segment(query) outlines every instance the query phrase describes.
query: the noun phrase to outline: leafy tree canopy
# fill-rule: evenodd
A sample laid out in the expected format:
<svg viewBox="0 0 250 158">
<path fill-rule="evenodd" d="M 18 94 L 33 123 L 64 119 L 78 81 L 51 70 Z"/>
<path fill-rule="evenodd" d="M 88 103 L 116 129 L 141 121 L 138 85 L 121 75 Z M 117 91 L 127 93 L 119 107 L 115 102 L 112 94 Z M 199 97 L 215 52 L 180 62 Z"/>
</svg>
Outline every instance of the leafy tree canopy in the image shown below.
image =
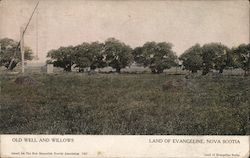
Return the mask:
<svg viewBox="0 0 250 158">
<path fill-rule="evenodd" d="M 104 48 L 104 44 L 97 42 L 92 42 L 91 44 L 87 43 L 84 43 L 75 47 L 74 50 L 74 60 L 77 68 L 78 67 L 79 67 L 79 71 L 83 71 L 84 68 L 88 68 L 88 67 L 92 70 L 96 69 L 97 68 L 102 68 L 106 66 L 106 62 L 105 62 L 103 54 Z"/>
<path fill-rule="evenodd" d="M 196 73 L 197 71 L 202 69 L 203 60 L 202 59 L 202 49 L 200 45 L 198 44 L 197 44 L 193 46 L 187 50 L 181 55 L 179 59 L 182 61 L 182 65 L 185 67 L 183 68 L 192 72 L 192 73 Z"/>
<path fill-rule="evenodd" d="M 172 46 L 174 46 L 170 43 L 162 42 L 158 43 L 154 42 L 146 42 L 142 47 L 138 47 L 134 49 L 133 54 L 135 62 L 144 66 L 145 67 L 149 67 L 153 73 L 162 73 L 164 69 L 168 69 L 172 67 L 177 65 L 176 62 L 177 57 L 173 51 L 172 50 Z"/>
<path fill-rule="evenodd" d="M 71 68 L 74 63 L 72 54 L 74 53 L 74 49 L 73 46 L 68 46 L 70 47 L 60 47 L 59 49 L 55 50 L 53 50 L 49 51 L 47 57 L 51 58 L 51 63 L 55 64 L 54 65 L 54 66 L 63 68 L 66 71 L 71 71 Z"/>
<path fill-rule="evenodd" d="M 114 38 L 110 38 L 106 40 L 104 44 L 104 54 L 105 60 L 106 60 L 108 65 L 117 70 L 115 71 L 119 73 L 120 73 L 120 70 L 125 67 L 130 65 L 131 64 L 133 60 L 132 53 L 132 48 L 124 43 Z"/>
<path fill-rule="evenodd" d="M 250 67 L 250 44 L 242 44 L 240 45 L 235 49 L 234 48 L 234 53 L 236 54 L 239 67 L 243 69 L 245 72 L 246 75 L 248 71 L 249 73 Z"/>
<path fill-rule="evenodd" d="M 9 65 L 10 67 L 10 70 L 13 70 L 20 61 L 21 63 L 21 53 L 20 48 L 16 48 L 18 47 L 18 42 L 17 42 L 12 39 L 6 38 L 2 38 L 4 39 L 0 39 L 0 44 L 1 48 L 0 55 L 0 66 L 5 66 L 3 67 L 9 68 Z M 27 60 L 32 60 L 33 58 L 32 54 L 33 54 L 32 50 L 28 47 L 24 47 L 24 59 Z M 10 64 L 12 60 L 12 64 L 11 67 L 10 65 Z"/>
<path fill-rule="evenodd" d="M 220 43 L 211 43 L 203 45 L 202 50 L 203 68 L 203 75 L 207 74 L 211 69 L 214 69 L 219 70 L 220 73 L 224 72 L 222 71 L 226 68 L 228 61 L 228 57 L 227 59 L 228 54 L 230 51 L 230 49 L 226 46 Z"/>
</svg>

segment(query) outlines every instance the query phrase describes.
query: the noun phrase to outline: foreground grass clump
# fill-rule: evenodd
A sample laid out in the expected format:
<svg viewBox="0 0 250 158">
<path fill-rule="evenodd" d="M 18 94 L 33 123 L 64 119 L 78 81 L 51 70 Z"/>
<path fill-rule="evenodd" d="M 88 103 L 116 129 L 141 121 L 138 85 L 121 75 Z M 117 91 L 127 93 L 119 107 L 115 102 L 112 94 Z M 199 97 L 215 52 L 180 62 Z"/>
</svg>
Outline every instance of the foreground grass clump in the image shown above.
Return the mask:
<svg viewBox="0 0 250 158">
<path fill-rule="evenodd" d="M 237 76 L 224 76 L 217 78 L 203 76 L 190 79 L 185 79 L 183 75 L 123 74 L 118 75 L 112 74 L 98 74 L 89 76 L 84 74 L 70 74 L 46 75 L 31 75 L 39 84 L 27 86 L 15 84 L 14 81 L 17 76 L 9 75 L 0 76 L 1 89 L 0 98 L 0 133 L 41 134 L 191 134 L 195 135 L 200 134 L 224 134 L 228 135 L 232 134 L 245 135 L 249 134 L 249 102 L 250 78 Z M 176 89 L 162 90 L 162 85 L 168 80 L 182 82 L 181 87 Z"/>
</svg>

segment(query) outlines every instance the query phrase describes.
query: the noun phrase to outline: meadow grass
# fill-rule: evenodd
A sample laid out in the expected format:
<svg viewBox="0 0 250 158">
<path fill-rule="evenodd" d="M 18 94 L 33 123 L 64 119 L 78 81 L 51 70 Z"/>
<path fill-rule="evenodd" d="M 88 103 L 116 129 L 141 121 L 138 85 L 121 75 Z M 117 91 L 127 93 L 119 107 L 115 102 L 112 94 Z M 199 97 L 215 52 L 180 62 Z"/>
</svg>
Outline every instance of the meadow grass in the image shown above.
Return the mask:
<svg viewBox="0 0 250 158">
<path fill-rule="evenodd" d="M 174 75 L 162 74 L 158 75 L 150 74 L 101 74 L 89 75 L 77 73 L 63 73 L 50 75 L 40 74 L 30 74 L 34 79 L 38 81 L 38 84 L 29 86 L 19 85 L 14 82 L 16 75 L 1 75 L 0 80 L 1 91 L 0 96 L 0 133 L 5 134 L 10 134 L 14 133 L 23 134 L 120 134 L 161 135 L 165 134 L 178 135 L 208 135 L 212 134 L 219 135 L 249 135 L 249 102 L 250 78 L 241 76 L 228 76 L 214 77 L 202 76 L 186 79 L 184 75 Z M 170 80 L 179 80 L 184 83 L 180 88 L 163 90 L 161 85 Z"/>
</svg>

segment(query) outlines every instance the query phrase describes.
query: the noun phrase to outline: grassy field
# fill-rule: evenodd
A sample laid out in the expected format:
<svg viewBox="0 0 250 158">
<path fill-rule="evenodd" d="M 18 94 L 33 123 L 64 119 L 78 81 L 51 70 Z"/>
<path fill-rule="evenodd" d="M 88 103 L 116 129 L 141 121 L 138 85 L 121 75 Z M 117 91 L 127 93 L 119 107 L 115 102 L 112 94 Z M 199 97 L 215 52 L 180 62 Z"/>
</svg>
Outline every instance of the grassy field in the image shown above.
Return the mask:
<svg viewBox="0 0 250 158">
<path fill-rule="evenodd" d="M 1 91 L 0 96 L 0 133 L 41 134 L 147 134 L 172 134 L 177 135 L 181 134 L 204 135 L 212 134 L 219 135 L 223 134 L 228 135 L 232 134 L 243 135 L 249 134 L 249 117 L 250 77 L 237 76 L 207 77 L 199 76 L 194 78 L 186 79 L 184 75 L 170 75 L 164 74 L 160 75 L 146 74 L 99 74 L 91 75 L 71 73 L 49 75 L 35 74 L 31 75 L 39 84 L 29 86 L 19 85 L 14 82 L 17 76 L 8 74 L 1 75 L 0 80 Z M 174 87 L 163 90 L 162 85 L 169 81 L 179 84 Z"/>
</svg>

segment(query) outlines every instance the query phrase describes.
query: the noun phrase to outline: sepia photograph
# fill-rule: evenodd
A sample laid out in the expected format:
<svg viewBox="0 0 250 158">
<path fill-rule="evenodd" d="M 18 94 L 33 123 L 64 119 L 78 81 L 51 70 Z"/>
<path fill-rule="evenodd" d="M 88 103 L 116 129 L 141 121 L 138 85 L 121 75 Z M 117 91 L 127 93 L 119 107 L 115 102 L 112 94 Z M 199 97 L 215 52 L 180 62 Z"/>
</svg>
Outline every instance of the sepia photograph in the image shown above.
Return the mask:
<svg viewBox="0 0 250 158">
<path fill-rule="evenodd" d="M 235 135 L 248 136 L 250 132 L 249 112 L 250 84 L 250 54 L 249 31 L 249 1 L 245 0 L 159 0 L 155 1 L 151 0 L 47 0 L 0 0 L 0 134 L 81 135 L 212 135 Z"/>
</svg>

